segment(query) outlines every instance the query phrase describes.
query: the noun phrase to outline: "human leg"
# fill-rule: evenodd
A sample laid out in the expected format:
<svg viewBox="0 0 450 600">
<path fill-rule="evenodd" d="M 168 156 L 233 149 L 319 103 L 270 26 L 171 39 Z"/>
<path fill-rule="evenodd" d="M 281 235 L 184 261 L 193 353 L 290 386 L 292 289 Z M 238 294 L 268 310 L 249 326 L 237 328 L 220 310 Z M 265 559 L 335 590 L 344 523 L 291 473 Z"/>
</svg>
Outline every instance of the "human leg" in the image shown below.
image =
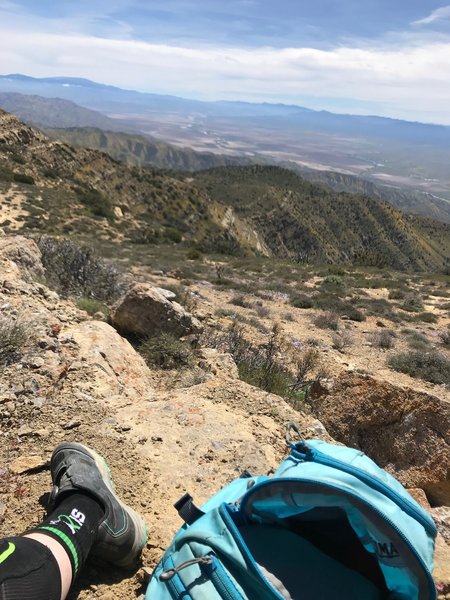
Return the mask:
<svg viewBox="0 0 450 600">
<path fill-rule="evenodd" d="M 137 513 L 120 501 L 113 489 L 108 467 L 102 458 L 92 450 L 79 444 L 66 443 L 57 447 L 52 456 L 51 467 L 53 486 L 50 512 L 45 521 L 21 537 L 0 540 L 0 599 L 5 600 L 63 600 L 91 550 L 106 561 L 119 566 L 134 567 L 146 540 L 145 525 Z"/>
</svg>

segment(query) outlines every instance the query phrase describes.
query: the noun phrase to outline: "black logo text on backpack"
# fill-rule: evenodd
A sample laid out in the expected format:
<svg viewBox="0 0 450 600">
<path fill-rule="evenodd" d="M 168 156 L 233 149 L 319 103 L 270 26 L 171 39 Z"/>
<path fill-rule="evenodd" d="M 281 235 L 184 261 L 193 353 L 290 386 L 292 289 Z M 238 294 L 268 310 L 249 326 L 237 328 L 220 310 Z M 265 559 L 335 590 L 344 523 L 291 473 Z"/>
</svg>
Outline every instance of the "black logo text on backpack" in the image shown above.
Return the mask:
<svg viewBox="0 0 450 600">
<path fill-rule="evenodd" d="M 379 558 L 391 559 L 399 557 L 399 553 L 396 548 L 392 542 L 378 542 L 374 541 L 376 553 Z"/>
</svg>

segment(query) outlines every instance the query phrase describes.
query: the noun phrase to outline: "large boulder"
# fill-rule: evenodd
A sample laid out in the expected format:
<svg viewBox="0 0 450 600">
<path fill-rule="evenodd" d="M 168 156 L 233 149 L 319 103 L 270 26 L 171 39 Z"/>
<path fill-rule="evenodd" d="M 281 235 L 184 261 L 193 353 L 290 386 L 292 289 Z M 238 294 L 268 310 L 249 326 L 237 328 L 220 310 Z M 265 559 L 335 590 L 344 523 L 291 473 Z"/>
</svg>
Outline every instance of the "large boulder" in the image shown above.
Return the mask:
<svg viewBox="0 0 450 600">
<path fill-rule="evenodd" d="M 66 338 L 72 339 L 77 345 L 76 357 L 70 364 L 70 370 L 73 375 L 79 377 L 78 390 L 88 390 L 95 398 L 110 398 L 112 394 L 119 394 L 125 397 L 139 397 L 145 393 L 147 398 L 151 393 L 150 372 L 144 360 L 136 351 L 127 340 L 120 336 L 115 329 L 106 323 L 98 321 L 84 321 L 65 330 Z"/>
<path fill-rule="evenodd" d="M 112 323 L 121 333 L 147 337 L 164 332 L 169 332 L 179 337 L 190 334 L 202 332 L 202 327 L 199 321 L 188 312 L 179 304 L 170 299 L 158 289 L 144 283 L 136 283 L 130 287 L 126 293 L 113 307 L 111 313 Z"/>
<path fill-rule="evenodd" d="M 3 271 L 8 268 L 12 270 L 10 278 L 19 277 L 29 280 L 36 278 L 42 278 L 45 273 L 41 260 L 41 253 L 37 245 L 33 240 L 20 236 L 5 236 L 0 238 L 0 263 Z"/>
<path fill-rule="evenodd" d="M 334 380 L 332 386 L 323 387 L 319 385 L 310 394 L 314 413 L 335 439 L 350 446 L 358 447 L 395 476 L 408 488 L 418 487 L 424 489 L 432 505 L 450 505 L 450 404 L 434 396 L 411 389 L 398 387 L 371 377 L 344 374 Z"/>
</svg>

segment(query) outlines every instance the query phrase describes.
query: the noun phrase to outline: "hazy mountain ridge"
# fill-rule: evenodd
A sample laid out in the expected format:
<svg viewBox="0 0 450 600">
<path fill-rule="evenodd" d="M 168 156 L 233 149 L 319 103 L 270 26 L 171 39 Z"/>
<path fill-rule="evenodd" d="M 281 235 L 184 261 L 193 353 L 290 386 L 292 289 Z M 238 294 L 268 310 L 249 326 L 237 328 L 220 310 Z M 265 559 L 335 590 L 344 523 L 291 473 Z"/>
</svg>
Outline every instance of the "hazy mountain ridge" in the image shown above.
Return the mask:
<svg viewBox="0 0 450 600">
<path fill-rule="evenodd" d="M 61 140 L 71 145 L 100 150 L 107 153 L 115 159 L 137 166 L 150 166 L 158 168 L 171 170 L 192 171 L 207 169 L 212 167 L 251 164 L 252 160 L 241 157 L 235 157 L 205 152 L 197 152 L 189 148 L 181 148 L 156 140 L 152 140 L 140 135 L 135 135 L 119 132 L 106 131 L 98 128 L 78 127 L 72 128 L 46 128 L 46 133 L 53 138 Z"/>
<path fill-rule="evenodd" d="M 61 77 L 35 78 L 20 74 L 0 75 L 0 89 L 25 93 L 33 93 L 28 90 L 40 89 L 39 95 L 50 96 L 58 90 L 58 97 L 95 106 L 99 110 L 109 110 L 118 104 L 146 105 L 148 109 L 164 106 L 167 110 L 178 110 L 184 114 L 190 110 L 195 110 L 208 114 L 240 116 L 289 118 L 292 123 L 306 118 L 309 125 L 327 131 L 342 132 L 342 127 L 346 127 L 346 132 L 369 134 L 384 137 L 419 141 L 425 134 L 428 141 L 443 142 L 450 145 L 450 126 L 421 123 L 371 115 L 367 116 L 334 113 L 309 109 L 298 105 L 288 105 L 281 103 L 255 103 L 236 101 L 207 101 L 193 100 L 174 96 L 127 90 L 81 78 Z"/>
<path fill-rule="evenodd" d="M 29 231 L 81 235 L 87 237 L 144 243 L 177 243 L 183 240 L 209 251 L 260 252 L 300 261 L 321 262 L 360 262 L 364 264 L 381 264 L 401 269 L 422 269 L 443 270 L 447 264 L 445 249 L 450 247 L 450 227 L 439 223 L 434 226 L 441 239 L 432 241 L 428 229 L 414 225 L 422 222 L 418 217 L 413 220 L 384 202 L 348 194 L 338 194 L 319 185 L 308 183 L 292 172 L 276 167 L 226 167 L 200 172 L 188 177 L 148 168 L 130 167 L 99 151 L 75 148 L 48 138 L 42 133 L 23 124 L 7 113 L 0 112 L 0 179 L 7 190 L 15 181 L 24 197 L 21 208 L 29 214 L 22 221 Z"/>
<path fill-rule="evenodd" d="M 119 126 L 118 122 L 97 111 L 84 108 L 71 101 L 58 98 L 47 98 L 36 95 L 28 95 L 16 93 L 0 93 L 0 108 L 15 115 L 23 121 L 34 126 L 47 128 L 56 127 L 96 127 L 113 130 Z"/>
<path fill-rule="evenodd" d="M 105 151 L 114 158 L 138 166 L 152 166 L 165 169 L 193 171 L 207 169 L 221 166 L 261 164 L 277 164 L 267 157 L 257 156 L 250 158 L 195 151 L 189 148 L 179 148 L 166 143 L 146 138 L 142 136 L 101 130 L 94 128 L 59 128 L 45 130 L 50 136 L 73 145 Z M 284 167 L 299 173 L 301 177 L 309 181 L 325 185 L 336 191 L 355 193 L 385 200 L 400 210 L 450 223 L 450 202 L 419 191 L 398 189 L 390 186 L 377 185 L 365 179 L 337 172 L 305 169 L 291 162 L 280 164 Z"/>
<path fill-rule="evenodd" d="M 322 114 L 299 107 L 267 104 L 256 105 L 240 102 L 202 103 L 201 109 L 190 101 L 185 101 L 185 117 L 193 111 L 191 120 L 185 119 L 174 146 L 145 135 L 142 141 L 131 133 L 140 127 L 146 129 L 146 120 L 151 113 L 145 112 L 144 122 L 134 123 L 126 118 L 112 118 L 61 99 L 0 93 L 0 105 L 13 112 L 26 122 L 43 127 L 99 127 L 104 133 L 89 131 L 64 131 L 51 133 L 70 143 L 104 150 L 117 159 L 138 165 L 150 164 L 159 168 L 194 170 L 236 164 L 281 164 L 298 172 L 306 179 L 323 183 L 338 191 L 360 193 L 384 199 L 402 210 L 450 222 L 450 202 L 446 201 L 446 186 L 426 177 L 420 161 L 433 162 L 436 170 L 443 178 L 448 171 L 445 152 L 420 146 L 376 143 L 368 153 L 369 162 L 374 161 L 385 152 L 388 160 L 385 167 L 373 165 L 368 171 L 358 156 L 358 140 L 347 140 L 342 148 L 334 146 L 335 138 L 331 138 L 329 153 L 320 150 L 315 159 L 314 143 L 300 127 L 297 145 L 312 143 L 311 150 L 306 149 L 304 159 L 312 152 L 313 160 L 329 162 L 333 170 L 313 169 L 300 166 L 293 155 L 292 140 L 284 140 L 287 154 L 292 156 L 293 161 L 286 161 L 278 151 L 281 142 L 271 143 L 288 124 L 294 131 L 298 124 L 298 114 L 312 123 Z M 41 81 L 41 86 L 50 86 L 54 93 L 71 94 L 84 89 L 108 102 L 116 96 L 123 97 L 135 93 L 83 80 L 72 80 L 68 78 L 49 78 Z M 215 111 L 225 111 L 232 120 L 235 132 L 230 131 L 230 141 L 213 131 L 209 132 L 207 115 L 213 105 Z M 263 142 L 250 138 L 241 146 L 234 141 L 253 121 L 256 132 L 272 128 L 269 137 Z M 182 113 L 182 98 L 159 97 L 164 99 L 164 110 Z M 164 138 L 170 139 L 177 127 L 169 124 L 171 117 L 161 114 Z M 357 175 L 344 174 L 347 159 L 361 164 L 362 172 Z M 140 102 L 151 97 L 152 101 L 145 110 L 159 110 L 154 103 L 159 96 L 136 93 Z M 36 86 L 40 80 L 15 75 L 10 82 L 21 85 L 24 81 Z M 412 169 L 410 179 L 397 176 L 405 168 Z M 390 126 L 390 119 L 377 131 L 381 136 Z M 0 89 L 10 79 L 0 76 Z M 406 130 L 421 125 L 404 122 Z M 129 140 L 118 131 L 131 131 Z M 366 118 L 373 123 L 381 124 L 379 118 Z M 152 115 L 153 128 L 159 128 L 154 122 L 159 113 Z M 406 166 L 413 163 L 416 152 L 417 164 L 413 167 Z M 243 150 L 254 149 L 251 157 Z M 343 150 L 349 158 L 341 160 Z M 398 161 L 400 166 L 396 168 L 392 161 Z M 285 116 L 278 122 L 281 112 Z M 433 193 L 425 191 L 431 186 Z M 193 150 L 194 146 L 205 150 Z"/>
</svg>

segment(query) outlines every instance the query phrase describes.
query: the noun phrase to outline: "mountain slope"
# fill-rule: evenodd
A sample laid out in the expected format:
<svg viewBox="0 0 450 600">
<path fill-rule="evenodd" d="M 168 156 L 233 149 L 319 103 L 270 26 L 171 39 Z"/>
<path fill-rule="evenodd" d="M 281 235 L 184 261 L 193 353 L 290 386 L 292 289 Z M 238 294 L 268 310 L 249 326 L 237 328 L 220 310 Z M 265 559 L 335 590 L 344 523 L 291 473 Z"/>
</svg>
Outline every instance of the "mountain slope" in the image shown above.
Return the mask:
<svg viewBox="0 0 450 600">
<path fill-rule="evenodd" d="M 148 165 L 163 169 L 193 171 L 222 166 L 260 164 L 276 164 L 277 161 L 256 154 L 249 158 L 206 152 L 198 152 L 188 148 L 181 148 L 142 136 L 101 130 L 97 128 L 71 128 L 45 129 L 50 136 L 76 146 L 102 150 L 117 160 L 121 160 L 133 165 L 144 166 Z M 309 181 L 326 185 L 334 191 L 355 193 L 385 200 L 400 210 L 450 223 L 450 202 L 425 192 L 379 185 L 360 177 L 337 172 L 306 169 L 293 162 L 287 162 L 280 165 L 299 174 L 303 178 Z"/>
<path fill-rule="evenodd" d="M 78 149 L 48 138 L 44 134 L 25 125 L 8 113 L 0 112 L 0 197 L 3 215 L 16 213 L 16 226 L 34 232 L 74 234 L 95 242 L 103 238 L 119 242 L 160 243 L 192 242 L 213 253 L 219 248 L 242 252 L 255 252 L 289 258 L 296 261 L 325 262 L 354 262 L 389 266 L 397 269 L 420 270 L 442 270 L 447 266 L 450 243 L 450 227 L 444 224 L 408 217 L 386 203 L 356 195 L 337 193 L 323 187 L 306 182 L 290 171 L 276 167 L 225 167 L 199 172 L 191 176 L 127 166 L 96 150 Z M 6 218 L 0 226 L 8 228 L 10 219 Z"/>
<path fill-rule="evenodd" d="M 236 213 L 255 227 L 275 255 L 307 262 L 350 262 L 419 270 L 431 267 L 435 268 L 447 264 L 450 257 L 450 226 L 433 221 L 434 227 L 433 234 L 424 226 L 417 226 L 425 222 L 418 217 L 409 217 L 383 201 L 348 193 L 336 193 L 323 187 L 305 181 L 290 171 L 276 167 L 262 167 L 255 166 L 216 169 L 195 174 L 195 184 L 219 201 L 232 207 Z"/>
<path fill-rule="evenodd" d="M 383 199 L 403 211 L 450 223 L 450 201 L 425 192 L 384 185 L 378 185 L 366 179 L 343 173 L 305 169 L 291 163 L 287 167 L 299 173 L 301 177 L 311 182 L 323 184 L 336 191 L 362 194 L 370 197 Z"/>
<path fill-rule="evenodd" d="M 200 241 L 213 246 L 217 240 L 233 239 L 237 247 L 243 250 L 268 252 L 258 235 L 236 216 L 222 225 L 225 208 L 219 206 L 189 182 L 175 178 L 162 171 L 127 166 L 98 151 L 74 148 L 61 142 L 52 140 L 42 133 L 22 123 L 8 113 L 0 111 L 0 185 L 3 180 L 3 201 L 7 190 L 21 184 L 18 196 L 24 196 L 21 208 L 28 215 L 22 219 L 23 226 L 33 231 L 82 235 L 96 240 L 101 238 L 140 243 L 163 243 L 185 241 Z"/>
<path fill-rule="evenodd" d="M 142 166 L 151 166 L 164 169 L 187 171 L 193 171 L 222 166 L 251 164 L 249 159 L 205 152 L 197 152 L 189 148 L 181 148 L 142 136 L 104 130 L 97 128 L 80 128 L 47 128 L 45 132 L 52 137 L 72 145 L 104 151 L 117 160 L 124 161 L 131 165 Z"/>
<path fill-rule="evenodd" d="M 447 183 L 450 152 L 449 128 L 370 117 L 356 117 L 317 112 L 294 106 L 232 102 L 201 102 L 129 91 L 80 79 L 54 78 L 40 80 L 17 75 L 8 77 L 0 76 L 0 89 L 32 89 L 43 96 L 0 92 L 0 106 L 14 113 L 26 122 L 47 128 L 99 127 L 106 133 L 79 130 L 48 132 L 69 143 L 104 150 L 117 159 L 138 165 L 150 164 L 162 168 L 192 170 L 235 164 L 280 164 L 297 172 L 308 180 L 328 184 L 332 189 L 383 198 L 401 210 L 450 222 L 450 179 Z M 48 93 L 73 98 L 82 103 L 84 98 L 104 103 L 103 109 L 112 111 L 114 119 L 77 105 L 67 100 L 45 97 Z M 144 139 L 126 139 L 125 135 L 109 134 L 117 131 L 144 132 Z M 148 131 L 165 141 L 160 142 L 148 136 Z M 336 131 L 325 131 L 332 121 Z M 373 126 L 373 131 L 367 128 L 367 122 Z M 172 139 L 174 146 L 164 144 Z"/>
<path fill-rule="evenodd" d="M 108 128 L 113 130 L 118 127 L 118 122 L 113 119 L 111 119 L 99 112 L 82 107 L 68 100 L 64 100 L 60 98 L 47 98 L 35 95 L 27 95 L 16 93 L 0 93 L 0 108 L 12 113 L 24 122 L 41 127 L 93 127 Z"/>
</svg>

